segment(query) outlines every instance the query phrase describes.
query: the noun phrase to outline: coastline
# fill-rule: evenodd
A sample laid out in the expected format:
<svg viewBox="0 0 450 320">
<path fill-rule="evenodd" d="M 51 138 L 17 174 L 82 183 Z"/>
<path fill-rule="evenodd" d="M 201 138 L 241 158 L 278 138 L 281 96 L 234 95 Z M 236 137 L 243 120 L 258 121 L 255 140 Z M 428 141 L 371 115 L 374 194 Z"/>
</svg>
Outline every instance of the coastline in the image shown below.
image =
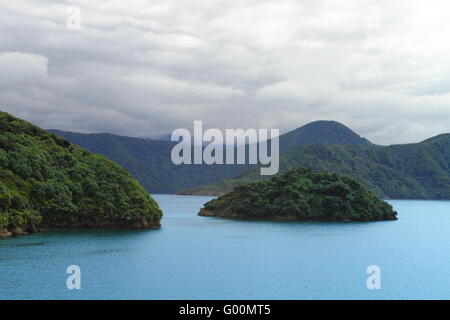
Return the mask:
<svg viewBox="0 0 450 320">
<path fill-rule="evenodd" d="M 372 219 L 374 220 L 366 219 L 342 219 L 320 218 L 299 218 L 295 216 L 283 216 L 261 217 L 248 217 L 244 215 L 236 214 L 218 214 L 206 209 L 201 209 L 197 216 L 210 217 L 214 217 L 219 218 L 239 220 L 256 221 L 264 221 L 287 222 L 366 222 L 389 221 L 396 221 L 399 219 L 396 216 L 389 219 Z"/>
<path fill-rule="evenodd" d="M 33 226 L 22 226 L 16 227 L 9 229 L 0 229 L 0 239 L 2 239 L 19 236 L 26 235 L 30 235 L 36 233 L 42 232 L 46 230 L 59 229 L 75 230 L 80 229 L 93 229 L 126 230 L 142 230 L 161 229 L 161 223 L 152 223 L 146 222 L 145 224 L 139 223 L 130 226 L 120 225 L 106 225 L 108 224 L 100 225 L 89 225 L 67 226 L 59 225 L 61 226 L 41 226 L 37 228 Z"/>
</svg>

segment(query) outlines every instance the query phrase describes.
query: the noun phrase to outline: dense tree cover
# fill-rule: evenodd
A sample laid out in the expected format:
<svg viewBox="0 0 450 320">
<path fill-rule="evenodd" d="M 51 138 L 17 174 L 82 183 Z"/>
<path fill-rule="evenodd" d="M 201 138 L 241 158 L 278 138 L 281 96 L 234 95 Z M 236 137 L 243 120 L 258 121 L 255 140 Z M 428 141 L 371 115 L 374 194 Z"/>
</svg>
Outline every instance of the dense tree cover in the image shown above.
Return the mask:
<svg viewBox="0 0 450 320">
<path fill-rule="evenodd" d="M 280 137 L 280 152 L 284 153 L 304 145 L 315 145 L 319 144 L 330 145 L 373 145 L 370 141 L 358 135 L 349 128 L 339 122 L 333 121 L 316 121 L 307 124 L 299 128 L 285 134 Z"/>
<path fill-rule="evenodd" d="M 355 179 L 374 192 L 377 196 L 385 198 L 412 199 L 450 199 L 450 135 L 446 134 L 415 144 L 384 146 L 320 145 L 303 146 L 281 155 L 280 160 L 280 174 L 298 166 L 302 166 L 319 171 L 335 172 L 341 175 L 347 175 Z M 259 168 L 251 168 L 239 177 L 184 192 L 186 194 L 222 194 L 231 190 L 238 185 L 266 178 L 259 175 Z"/>
<path fill-rule="evenodd" d="M 143 187 L 125 170 L 102 156 L 93 154 L 57 136 L 6 113 L 0 112 L 0 231 L 10 230 L 20 227 L 33 230 L 40 226 L 49 227 L 158 227 L 162 213 L 157 204 Z"/>
<path fill-rule="evenodd" d="M 112 160 L 127 170 L 151 193 L 167 194 L 173 194 L 180 190 L 191 187 L 220 181 L 224 179 L 231 178 L 242 172 L 250 166 L 244 165 L 234 165 L 230 166 L 224 165 L 174 165 L 171 159 L 171 151 L 177 142 L 165 141 L 160 141 L 138 138 L 120 136 L 106 133 L 96 134 L 84 134 L 55 130 L 50 131 L 92 152 L 103 155 Z"/>
<path fill-rule="evenodd" d="M 240 218 L 270 219 L 279 220 L 316 220 L 339 221 L 361 221 L 396 220 L 396 213 L 389 204 L 379 199 L 359 183 L 351 178 L 344 176 L 340 177 L 332 173 L 316 173 L 309 169 L 303 168 L 298 168 L 266 181 L 258 181 L 248 184 L 241 185 L 230 192 L 205 204 L 205 205 L 198 215 Z"/>
<path fill-rule="evenodd" d="M 232 178 L 244 172 L 250 166 L 244 165 L 174 165 L 171 160 L 171 150 L 176 143 L 169 141 L 160 141 L 120 136 L 105 133 L 99 134 L 84 134 L 54 130 L 50 131 L 92 152 L 106 156 L 128 170 L 150 193 L 174 193 L 186 189 Z M 338 122 L 330 121 L 316 121 L 280 136 L 280 151 L 284 152 L 302 145 L 319 144 L 345 144 L 370 145 L 371 143 L 365 139 L 360 137 L 348 128 Z"/>
</svg>

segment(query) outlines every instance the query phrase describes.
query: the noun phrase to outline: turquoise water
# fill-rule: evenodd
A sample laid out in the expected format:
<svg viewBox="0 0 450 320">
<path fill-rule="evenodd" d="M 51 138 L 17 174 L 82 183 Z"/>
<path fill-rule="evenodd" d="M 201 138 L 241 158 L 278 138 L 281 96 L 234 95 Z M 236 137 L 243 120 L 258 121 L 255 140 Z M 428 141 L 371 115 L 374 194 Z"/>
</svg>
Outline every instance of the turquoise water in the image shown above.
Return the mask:
<svg viewBox="0 0 450 320">
<path fill-rule="evenodd" d="M 399 221 L 367 223 L 307 223 L 238 221 L 195 216 L 199 209 L 210 197 L 155 195 L 164 212 L 163 227 L 159 230 L 137 231 L 92 230 L 52 231 L 0 241 L 0 299 L 408 299 L 450 299 L 450 201 L 390 201 L 399 213 Z M 70 265 L 78 265 L 81 269 L 81 290 L 67 290 L 65 269 Z M 378 265 L 381 269 L 381 290 L 368 290 L 366 286 L 366 270 L 369 265 Z"/>
</svg>

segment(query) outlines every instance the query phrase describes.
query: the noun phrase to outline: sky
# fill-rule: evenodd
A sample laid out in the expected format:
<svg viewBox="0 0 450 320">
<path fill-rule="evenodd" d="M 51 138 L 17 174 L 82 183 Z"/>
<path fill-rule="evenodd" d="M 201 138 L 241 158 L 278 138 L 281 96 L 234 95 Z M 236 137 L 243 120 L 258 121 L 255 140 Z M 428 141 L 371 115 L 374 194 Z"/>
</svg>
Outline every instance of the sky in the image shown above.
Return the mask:
<svg viewBox="0 0 450 320">
<path fill-rule="evenodd" d="M 110 0 L 106 1 L 78 0 L 69 1 L 16 0 L 1 2 L 0 7 L 0 109 L 32 122 L 44 128 L 84 132 L 108 132 L 123 135 L 153 137 L 168 134 L 178 128 L 193 129 L 193 120 L 202 120 L 205 128 L 231 129 L 240 128 L 278 128 L 282 133 L 316 120 L 337 120 L 375 143 L 386 144 L 417 142 L 438 134 L 450 132 L 450 2 L 446 0 L 399 0 L 393 1 L 367 0 L 224 0 Z"/>
</svg>

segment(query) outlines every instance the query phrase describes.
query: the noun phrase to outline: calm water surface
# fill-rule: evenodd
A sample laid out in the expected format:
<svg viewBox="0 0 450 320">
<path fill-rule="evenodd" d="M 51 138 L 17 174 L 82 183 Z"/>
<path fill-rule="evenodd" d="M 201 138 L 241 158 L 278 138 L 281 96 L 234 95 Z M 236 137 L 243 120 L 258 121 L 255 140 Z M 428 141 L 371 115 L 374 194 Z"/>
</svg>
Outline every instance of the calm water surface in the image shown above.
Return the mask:
<svg viewBox="0 0 450 320">
<path fill-rule="evenodd" d="M 159 230 L 137 231 L 92 230 L 61 231 L 57 230 L 0 241 L 0 299 L 407 299 L 450 299 L 450 201 L 390 201 L 399 213 L 399 221 L 367 223 L 319 223 L 238 221 L 195 216 L 199 209 L 210 197 L 155 195 L 164 212 L 163 227 Z M 65 269 L 72 264 L 80 266 L 82 274 L 81 290 L 67 290 Z M 376 264 L 381 268 L 382 290 L 368 290 L 366 286 L 366 267 Z"/>
</svg>

